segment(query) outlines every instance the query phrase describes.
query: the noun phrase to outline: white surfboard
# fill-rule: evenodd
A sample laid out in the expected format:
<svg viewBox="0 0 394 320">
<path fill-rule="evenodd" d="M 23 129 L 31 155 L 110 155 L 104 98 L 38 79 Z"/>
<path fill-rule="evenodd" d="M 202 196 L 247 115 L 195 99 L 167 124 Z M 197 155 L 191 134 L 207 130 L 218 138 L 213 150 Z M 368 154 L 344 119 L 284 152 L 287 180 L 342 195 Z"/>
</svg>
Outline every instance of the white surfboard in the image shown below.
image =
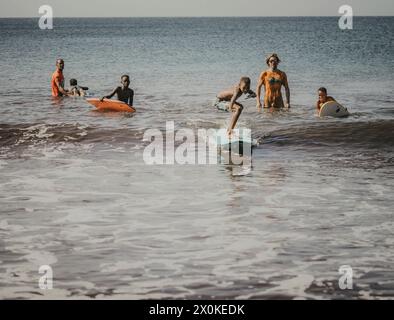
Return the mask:
<svg viewBox="0 0 394 320">
<path fill-rule="evenodd" d="M 344 107 L 337 102 L 335 101 L 328 101 L 321 106 L 319 114 L 319 117 L 323 117 L 327 116 L 334 117 L 345 117 L 349 115 L 348 109 Z"/>
<path fill-rule="evenodd" d="M 249 150 L 254 147 L 258 146 L 258 142 L 256 139 L 252 139 L 251 134 L 251 130 L 244 128 L 234 129 L 230 138 L 227 134 L 227 129 L 222 128 L 217 130 L 211 131 L 208 136 L 202 137 L 204 139 L 211 145 L 218 149 L 218 151 L 228 151 L 240 154 L 249 154 Z"/>
<path fill-rule="evenodd" d="M 232 152 L 243 155 L 250 155 L 252 148 L 257 146 L 257 140 L 251 138 L 251 130 L 244 128 L 240 128 L 238 129 L 234 129 L 230 138 L 228 135 L 226 129 L 222 129 L 218 130 L 216 137 L 216 142 L 218 146 L 221 150 Z"/>
</svg>

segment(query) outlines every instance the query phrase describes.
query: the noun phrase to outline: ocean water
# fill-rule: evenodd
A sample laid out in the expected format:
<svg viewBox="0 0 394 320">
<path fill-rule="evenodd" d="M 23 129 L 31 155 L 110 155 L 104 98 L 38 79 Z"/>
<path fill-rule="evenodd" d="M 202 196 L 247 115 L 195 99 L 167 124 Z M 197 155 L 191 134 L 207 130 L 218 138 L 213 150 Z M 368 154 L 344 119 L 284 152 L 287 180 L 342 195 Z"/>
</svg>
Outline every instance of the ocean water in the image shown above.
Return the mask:
<svg viewBox="0 0 394 320">
<path fill-rule="evenodd" d="M 88 299 L 150 299 L 154 298 L 263 299 L 394 299 L 394 209 L 394 108 L 394 17 L 354 17 L 354 30 L 339 30 L 337 18 L 262 18 L 147 18 L 113 19 L 54 19 L 54 30 L 39 30 L 38 19 L 0 19 L 0 298 L 45 299 L 69 298 Z M 244 75 L 251 77 L 253 89 L 261 71 L 266 69 L 265 55 L 277 51 L 282 61 L 279 68 L 287 73 L 291 91 L 291 110 L 256 112 L 254 100 L 241 100 L 245 107 L 237 126 L 251 128 L 253 137 L 261 143 L 253 150 L 251 170 L 246 170 L 234 165 L 147 165 L 142 158 L 147 143 L 141 140 L 148 129 L 165 130 L 166 121 L 174 121 L 175 129 L 185 128 L 194 130 L 227 127 L 230 115 L 212 108 L 211 103 L 218 92 L 233 85 Z M 70 77 L 89 87 L 91 96 L 107 95 L 118 83 L 122 74 L 130 74 L 137 112 L 133 115 L 96 112 L 82 97 L 53 100 L 50 96 L 50 79 L 58 56 L 64 59 L 66 84 Z M 321 86 L 327 87 L 331 95 L 348 108 L 351 115 L 344 119 L 319 119 L 315 113 L 316 90 Z M 39 268 L 49 264 L 53 270 L 53 290 L 39 289 Z M 353 289 L 341 290 L 339 267 L 349 264 L 353 271 Z"/>
</svg>

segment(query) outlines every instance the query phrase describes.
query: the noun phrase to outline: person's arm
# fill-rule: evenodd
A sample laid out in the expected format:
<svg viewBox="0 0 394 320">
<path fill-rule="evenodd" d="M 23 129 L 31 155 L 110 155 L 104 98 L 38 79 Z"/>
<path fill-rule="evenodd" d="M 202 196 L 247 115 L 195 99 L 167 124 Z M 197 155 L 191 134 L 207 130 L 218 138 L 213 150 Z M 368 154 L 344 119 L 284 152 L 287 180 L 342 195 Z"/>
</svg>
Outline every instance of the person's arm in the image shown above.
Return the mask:
<svg viewBox="0 0 394 320">
<path fill-rule="evenodd" d="M 234 104 L 239 97 L 240 95 L 238 86 L 236 86 L 233 91 L 233 95 L 230 101 L 229 106 L 229 108 L 228 106 L 230 112 L 231 112 Z"/>
<path fill-rule="evenodd" d="M 287 76 L 284 72 L 283 75 L 284 73 L 284 82 L 286 97 L 286 107 L 289 108 L 290 108 L 290 89 L 288 83 Z"/>
<path fill-rule="evenodd" d="M 68 91 L 64 89 L 64 88 L 60 82 L 58 77 L 57 79 L 56 77 L 55 82 L 55 83 L 59 90 L 59 92 L 65 96 L 69 95 L 68 94 Z"/>
<path fill-rule="evenodd" d="M 120 87 L 116 87 L 109 95 L 105 96 L 104 96 L 99 100 L 102 101 L 105 99 L 110 99 L 115 95 L 119 88 Z"/>
<path fill-rule="evenodd" d="M 79 96 L 79 91 L 75 89 L 77 88 L 70 88 L 72 89 L 68 90 L 68 95 L 71 96 Z"/>
<path fill-rule="evenodd" d="M 316 105 L 316 109 L 319 110 L 320 110 L 320 100 L 317 100 Z"/>
<path fill-rule="evenodd" d="M 256 106 L 258 110 L 261 110 L 262 105 L 261 104 L 260 98 L 261 92 L 261 87 L 263 86 L 264 82 L 264 73 L 262 73 L 259 78 L 256 90 Z"/>
</svg>

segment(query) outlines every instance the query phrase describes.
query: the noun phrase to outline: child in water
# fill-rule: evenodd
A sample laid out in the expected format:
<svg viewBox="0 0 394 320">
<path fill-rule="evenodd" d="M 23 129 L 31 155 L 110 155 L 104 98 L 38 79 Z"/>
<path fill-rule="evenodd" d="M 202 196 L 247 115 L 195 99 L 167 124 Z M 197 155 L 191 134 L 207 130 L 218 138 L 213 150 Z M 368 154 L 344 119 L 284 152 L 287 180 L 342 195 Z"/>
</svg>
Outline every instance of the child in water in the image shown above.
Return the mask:
<svg viewBox="0 0 394 320">
<path fill-rule="evenodd" d="M 70 79 L 70 86 L 71 86 L 69 90 L 69 96 L 84 96 L 86 95 L 86 91 L 90 88 L 86 87 L 83 87 L 78 85 L 76 79 Z"/>
<path fill-rule="evenodd" d="M 214 106 L 221 110 L 228 111 L 232 111 L 233 115 L 228 128 L 227 133 L 230 138 L 233 130 L 243 109 L 243 105 L 236 101 L 244 94 L 248 94 L 247 98 L 256 97 L 256 95 L 250 88 L 251 81 L 249 77 L 242 77 L 239 83 L 231 88 L 227 90 L 220 92 L 217 96 Z"/>
<path fill-rule="evenodd" d="M 133 106 L 133 102 L 134 92 L 133 90 L 129 88 L 130 83 L 130 79 L 128 75 L 123 75 L 121 78 L 121 82 L 122 86 L 119 86 L 114 89 L 109 95 L 105 96 L 100 99 L 102 102 L 106 97 L 106 99 L 110 99 L 116 94 L 119 101 L 120 101 L 124 102 L 130 106 Z"/>
<path fill-rule="evenodd" d="M 319 112 L 323 104 L 329 101 L 336 101 L 333 97 L 329 96 L 327 96 L 327 89 L 323 87 L 322 87 L 318 89 L 318 100 L 316 103 L 317 112 L 318 110 Z"/>
</svg>

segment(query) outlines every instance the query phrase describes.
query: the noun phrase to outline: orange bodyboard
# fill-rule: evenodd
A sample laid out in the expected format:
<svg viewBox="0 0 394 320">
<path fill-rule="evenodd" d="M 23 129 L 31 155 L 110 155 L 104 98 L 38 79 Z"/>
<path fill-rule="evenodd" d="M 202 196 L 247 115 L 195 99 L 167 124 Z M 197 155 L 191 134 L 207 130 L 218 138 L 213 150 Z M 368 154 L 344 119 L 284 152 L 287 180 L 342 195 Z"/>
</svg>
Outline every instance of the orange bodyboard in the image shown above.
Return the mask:
<svg viewBox="0 0 394 320">
<path fill-rule="evenodd" d="M 135 112 L 136 110 L 131 106 L 121 101 L 117 100 L 105 99 L 103 101 L 99 101 L 101 100 L 97 98 L 87 98 L 86 101 L 91 104 L 95 106 L 99 111 L 104 111 L 125 112 Z"/>
</svg>

